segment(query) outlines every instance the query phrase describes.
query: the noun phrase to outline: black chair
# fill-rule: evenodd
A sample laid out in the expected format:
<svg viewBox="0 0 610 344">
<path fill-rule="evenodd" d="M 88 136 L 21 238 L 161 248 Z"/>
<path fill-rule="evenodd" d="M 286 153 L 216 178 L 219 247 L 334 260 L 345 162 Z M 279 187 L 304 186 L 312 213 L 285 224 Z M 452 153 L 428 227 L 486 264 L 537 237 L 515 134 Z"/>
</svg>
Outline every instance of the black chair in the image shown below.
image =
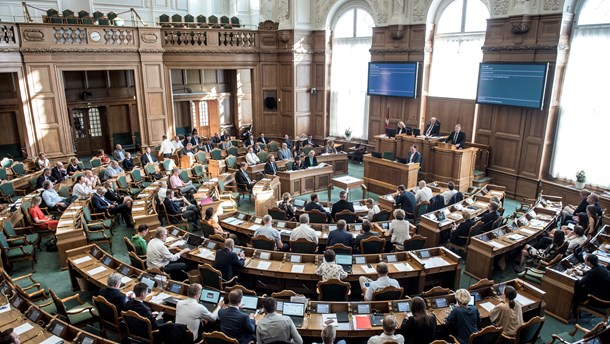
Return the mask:
<svg viewBox="0 0 610 344">
<path fill-rule="evenodd" d="M 385 221 L 389 221 L 392 215 L 392 214 L 390 211 L 383 209 L 378 213 L 373 215 L 372 221 L 370 222 L 378 222 Z"/>
<path fill-rule="evenodd" d="M 463 200 L 463 195 L 462 193 L 458 191 L 458 192 L 451 196 L 450 200 L 448 205 L 450 205 L 454 204 Z"/>
<path fill-rule="evenodd" d="M 387 286 L 373 292 L 372 301 L 388 301 L 401 299 L 405 290 L 402 287 L 398 288 L 391 286 Z"/>
<path fill-rule="evenodd" d="M 349 296 L 351 292 L 350 283 L 342 281 L 338 279 L 330 279 L 326 281 L 322 281 L 318 282 L 317 287 L 318 292 L 320 301 L 347 301 Z"/>
<path fill-rule="evenodd" d="M 501 336 L 502 332 L 502 327 L 488 326 L 479 331 L 470 335 L 469 340 L 469 344 L 492 344 L 497 343 Z"/>
<path fill-rule="evenodd" d="M 229 285 L 235 283 L 239 276 L 235 276 L 228 281 L 224 281 L 222 277 L 222 273 L 209 264 L 205 263 L 207 264 L 199 265 L 198 268 L 201 276 L 202 284 L 205 286 L 210 287 L 217 290 L 222 290 Z"/>
<path fill-rule="evenodd" d="M 315 253 L 317 249 L 317 244 L 314 242 L 310 241 L 305 238 L 301 238 L 294 241 L 290 241 L 290 247 L 292 252 L 297 253 Z"/>
<path fill-rule="evenodd" d="M 252 244 L 253 248 L 266 250 L 273 251 L 275 248 L 275 244 L 274 240 L 270 239 L 263 235 L 259 235 L 257 236 L 252 238 Z"/>
<path fill-rule="evenodd" d="M 353 251 L 352 247 L 347 246 L 341 243 L 337 243 L 333 245 L 328 247 L 328 246 L 325 248 L 330 249 L 331 249 L 337 254 L 344 254 L 351 255 Z"/>
<path fill-rule="evenodd" d="M 404 242 L 403 246 L 403 250 L 406 251 L 418 250 L 423 248 L 427 239 L 427 238 L 422 236 L 418 234 L 417 234 L 412 237 Z"/>
<path fill-rule="evenodd" d="M 358 222 L 358 217 L 356 213 L 352 212 L 347 209 L 344 210 L 339 212 L 335 214 L 334 219 L 335 222 L 338 222 L 339 220 L 343 220 L 347 223 L 354 223 Z"/>
<path fill-rule="evenodd" d="M 122 318 L 124 319 L 127 329 L 127 334 L 129 339 L 133 342 L 144 343 L 148 343 L 153 344 L 156 340 L 160 330 L 152 330 L 152 325 L 149 319 L 143 317 L 134 311 L 131 310 L 126 312 L 124 310 L 122 313 Z"/>
<path fill-rule="evenodd" d="M 288 216 L 286 212 L 283 210 L 277 207 L 273 207 L 273 208 L 268 209 L 268 214 L 273 218 L 271 219 L 277 220 L 284 221 L 288 219 L 287 216 Z"/>
<path fill-rule="evenodd" d="M 535 344 L 540 335 L 540 332 L 543 326 L 544 322 L 544 317 L 535 316 L 526 323 L 522 325 L 518 328 L 514 338 L 502 334 L 502 338 L 503 337 L 509 340 L 513 340 L 513 344 Z"/>
<path fill-rule="evenodd" d="M 383 253 L 385 249 L 386 241 L 385 239 L 374 236 L 361 240 L 360 245 L 360 252 L 363 254 L 374 254 Z"/>
<path fill-rule="evenodd" d="M 430 204 L 428 207 L 427 211 L 428 213 L 439 210 L 440 209 L 444 207 L 445 207 L 444 201 L 444 197 L 440 194 L 435 196 L 430 199 Z"/>
<path fill-rule="evenodd" d="M 120 324 L 121 322 L 117 309 L 115 305 L 109 302 L 102 296 L 94 296 L 92 299 L 97 310 L 100 316 L 100 325 L 101 333 L 103 337 L 108 338 L 107 333 L 108 330 L 118 334 L 121 338 L 121 341 L 124 337 L 124 334 L 122 333 Z"/>
</svg>

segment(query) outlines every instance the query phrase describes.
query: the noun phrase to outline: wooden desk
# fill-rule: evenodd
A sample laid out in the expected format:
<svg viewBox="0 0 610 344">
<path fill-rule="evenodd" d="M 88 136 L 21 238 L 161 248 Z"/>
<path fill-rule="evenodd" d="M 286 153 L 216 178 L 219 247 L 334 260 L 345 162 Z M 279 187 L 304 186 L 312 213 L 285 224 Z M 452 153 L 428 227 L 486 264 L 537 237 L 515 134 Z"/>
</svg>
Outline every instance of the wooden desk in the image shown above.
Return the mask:
<svg viewBox="0 0 610 344">
<path fill-rule="evenodd" d="M 56 232 L 57 243 L 60 267 L 63 271 L 67 268 L 66 251 L 81 246 L 87 245 L 87 238 L 81 226 L 76 226 L 80 219 L 83 207 L 88 206 L 89 201 L 75 201 L 69 206 L 59 219 L 58 226 Z"/>
<path fill-rule="evenodd" d="M 349 176 L 344 176 L 342 177 L 336 177 L 331 179 L 331 184 L 328 189 L 328 198 L 330 201 L 331 197 L 332 187 L 335 186 L 344 189 L 348 194 L 348 200 L 350 195 L 349 190 L 358 187 L 362 187 L 362 198 L 366 200 L 366 191 L 367 189 L 365 185 L 364 180 L 356 178 Z"/>
<path fill-rule="evenodd" d="M 416 136 L 401 134 L 396 136 L 397 143 L 396 156 L 398 157 L 407 158 L 410 152 L 409 150 L 412 145 L 415 145 L 422 156 L 422 160 L 419 173 L 421 174 L 420 178 L 426 180 L 433 180 L 434 163 L 433 154 L 434 154 L 433 147 L 437 146 L 439 142 L 443 142 L 445 138 L 443 137 L 434 137 L 426 138 L 422 136 Z"/>
<path fill-rule="evenodd" d="M 216 177 L 226 171 L 226 165 L 224 160 L 217 160 L 209 159 L 211 160 L 207 160 L 208 164 L 208 172 L 213 176 L 211 177 Z"/>
<path fill-rule="evenodd" d="M 396 154 L 396 150 L 397 142 L 395 138 L 392 138 L 388 137 L 384 134 L 380 135 L 375 135 L 373 139 L 373 140 L 375 147 L 375 151 L 380 153 L 387 152 L 392 152 L 395 156 Z"/>
<path fill-rule="evenodd" d="M 327 189 L 333 172 L 332 166 L 324 166 L 326 167 L 307 168 L 309 169 L 294 171 L 279 171 L 277 175 L 280 177 L 281 189 L 284 192 L 288 192 L 292 195 L 300 195 L 319 191 Z"/>
<path fill-rule="evenodd" d="M 476 155 L 479 148 L 466 148 L 462 149 L 448 148 L 443 148 L 439 146 L 432 148 L 433 152 L 433 179 L 436 181 L 446 182 L 453 181 L 457 190 L 464 192 L 471 186 L 474 179 L 474 171 L 476 163 Z"/>
<path fill-rule="evenodd" d="M 417 186 L 419 165 L 418 163 L 409 164 L 405 164 L 373 157 L 369 154 L 364 156 L 364 178 L 367 189 L 378 194 L 384 194 L 396 191 L 396 186 L 403 184 L 408 189 Z"/>
<path fill-rule="evenodd" d="M 318 163 L 325 163 L 332 166 L 333 170 L 333 175 L 348 174 L 348 157 L 347 153 L 340 152 L 336 154 L 328 154 L 324 153 L 316 156 Z"/>
<path fill-rule="evenodd" d="M 281 195 L 280 182 L 279 177 L 276 176 L 271 179 L 265 178 L 258 181 L 254 186 L 252 190 L 253 195 L 255 204 L 255 212 L 256 216 L 263 216 L 268 214 L 268 210 L 272 208 L 277 206 L 277 201 L 281 199 Z"/>
<path fill-rule="evenodd" d="M 135 228 L 143 224 L 147 225 L 151 228 L 156 228 L 161 224 L 159 221 L 157 211 L 156 213 L 155 199 L 161 180 L 154 182 L 141 191 L 134 200 L 131 211 L 132 211 L 132 217 L 135 223 Z M 167 177 L 161 179 L 167 181 Z"/>
</svg>

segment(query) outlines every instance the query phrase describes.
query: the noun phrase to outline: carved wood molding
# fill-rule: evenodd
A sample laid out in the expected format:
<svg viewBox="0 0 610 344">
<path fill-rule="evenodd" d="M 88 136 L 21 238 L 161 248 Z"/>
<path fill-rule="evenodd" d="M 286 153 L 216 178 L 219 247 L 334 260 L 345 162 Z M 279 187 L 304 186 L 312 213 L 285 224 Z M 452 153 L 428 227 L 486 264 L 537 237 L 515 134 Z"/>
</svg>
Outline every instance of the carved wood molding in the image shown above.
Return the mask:
<svg viewBox="0 0 610 344">
<path fill-rule="evenodd" d="M 544 45 L 542 44 L 527 44 L 523 45 L 510 45 L 488 46 L 483 46 L 481 49 L 485 52 L 511 51 L 526 51 L 531 50 L 529 51 L 542 50 L 557 50 L 558 47 L 557 44 Z"/>
<path fill-rule="evenodd" d="M 25 29 L 22 31 L 24 40 L 36 42 L 43 41 L 45 36 L 43 31 L 39 29 Z"/>
<path fill-rule="evenodd" d="M 184 48 L 176 49 L 178 48 L 165 48 L 164 51 L 165 53 L 180 54 L 256 54 L 260 52 L 258 49 L 210 49 Z"/>
<path fill-rule="evenodd" d="M 279 26 L 279 22 L 275 22 L 271 20 L 267 20 L 263 22 L 260 22 L 258 26 L 258 30 L 278 30 Z"/>
<path fill-rule="evenodd" d="M 158 38 L 157 34 L 150 32 L 145 32 L 141 34 L 141 40 L 145 43 L 152 44 L 157 42 L 158 40 Z"/>
<path fill-rule="evenodd" d="M 81 53 L 102 54 L 106 53 L 110 54 L 123 53 L 137 53 L 139 48 L 115 48 L 117 47 L 109 48 L 86 48 L 71 46 L 72 47 L 52 48 L 21 48 L 19 52 L 26 53 Z"/>
</svg>

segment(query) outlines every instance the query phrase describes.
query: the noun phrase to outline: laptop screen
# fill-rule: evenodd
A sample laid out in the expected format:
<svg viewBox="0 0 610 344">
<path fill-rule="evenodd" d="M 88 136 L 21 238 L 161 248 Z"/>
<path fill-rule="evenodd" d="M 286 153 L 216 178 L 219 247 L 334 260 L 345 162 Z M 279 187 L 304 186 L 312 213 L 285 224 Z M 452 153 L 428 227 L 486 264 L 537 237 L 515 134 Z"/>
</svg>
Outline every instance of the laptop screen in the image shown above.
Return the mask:
<svg viewBox="0 0 610 344">
<path fill-rule="evenodd" d="M 335 259 L 337 264 L 342 265 L 351 265 L 352 263 L 352 256 L 350 255 L 342 255 L 338 254 Z"/>
<path fill-rule="evenodd" d="M 119 271 L 121 274 L 126 276 L 130 274 L 131 269 L 130 267 L 126 265 L 122 265 Z"/>
<path fill-rule="evenodd" d="M 143 283 L 147 285 L 150 290 L 151 290 L 154 288 L 155 284 L 155 280 L 147 276 L 142 276 L 141 281 Z"/>
<path fill-rule="evenodd" d="M 266 260 L 270 259 L 271 255 L 270 252 L 260 252 L 259 258 L 262 259 Z"/>
<path fill-rule="evenodd" d="M 306 203 L 306 201 L 302 199 L 294 199 L 294 205 L 297 207 L 303 207 Z"/>
<path fill-rule="evenodd" d="M 420 253 L 420 257 L 423 258 L 430 258 L 430 254 L 429 251 L 425 250 L 427 251 L 421 251 Z"/>
<path fill-rule="evenodd" d="M 244 295 L 242 299 L 243 308 L 247 309 L 251 309 L 253 310 L 257 308 L 258 298 L 254 296 L 248 296 Z"/>
<path fill-rule="evenodd" d="M 354 258 L 356 259 L 355 260 L 356 264 L 366 264 L 366 258 L 362 256 L 358 256 Z"/>
<path fill-rule="evenodd" d="M 294 255 L 290 257 L 290 262 L 293 263 L 300 263 L 301 261 L 301 256 L 297 255 Z"/>
<path fill-rule="evenodd" d="M 410 312 L 410 306 L 409 302 L 399 302 L 398 301 L 397 306 L 398 311 L 403 312 Z"/>
<path fill-rule="evenodd" d="M 219 302 L 220 296 L 220 292 L 218 291 L 210 290 L 206 289 L 202 289 L 200 300 L 202 302 L 217 304 Z"/>
<path fill-rule="evenodd" d="M 171 235 L 175 237 L 179 236 L 179 234 L 180 232 L 178 228 L 174 228 L 171 233 Z"/>
<path fill-rule="evenodd" d="M 387 262 L 389 263 L 396 262 L 397 260 L 397 259 L 396 255 L 392 254 L 391 255 L 387 255 L 386 258 Z"/>
<path fill-rule="evenodd" d="M 168 286 L 168 291 L 169 291 L 176 294 L 180 293 L 181 289 L 182 289 L 182 285 L 176 283 L 172 283 L 170 282 Z"/>
<path fill-rule="evenodd" d="M 365 314 L 370 313 L 370 305 L 368 304 L 358 304 L 357 307 L 358 314 Z"/>
<path fill-rule="evenodd" d="M 434 300 L 436 308 L 443 308 L 448 306 L 447 300 L 444 298 L 438 298 Z"/>
<path fill-rule="evenodd" d="M 92 344 L 96 341 L 94 339 L 85 335 L 81 335 L 78 340 L 77 343 L 80 344 Z"/>
<path fill-rule="evenodd" d="M 56 322 L 51 332 L 55 335 L 57 336 L 61 336 L 63 331 L 65 328 L 65 326 L 63 324 Z"/>
<path fill-rule="evenodd" d="M 330 310 L 330 305 L 328 304 L 318 304 L 316 309 L 317 313 L 322 314 L 328 314 Z"/>
<path fill-rule="evenodd" d="M 300 316 L 300 317 L 304 316 L 305 305 L 301 303 L 284 302 L 283 309 L 283 315 L 292 316 Z"/>
<path fill-rule="evenodd" d="M 113 261 L 112 257 L 108 256 L 104 256 L 101 261 L 104 265 L 109 266 L 112 262 Z"/>
</svg>

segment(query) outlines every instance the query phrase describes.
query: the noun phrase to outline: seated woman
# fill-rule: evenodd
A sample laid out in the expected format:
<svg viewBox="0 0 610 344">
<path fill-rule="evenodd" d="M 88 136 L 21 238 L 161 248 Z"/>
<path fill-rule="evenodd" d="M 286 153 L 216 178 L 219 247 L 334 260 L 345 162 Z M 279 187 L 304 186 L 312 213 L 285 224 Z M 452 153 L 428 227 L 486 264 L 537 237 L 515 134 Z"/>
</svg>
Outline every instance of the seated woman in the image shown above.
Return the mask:
<svg viewBox="0 0 610 344">
<path fill-rule="evenodd" d="M 490 313 L 490 320 L 497 326 L 502 327 L 503 334 L 509 337 L 514 337 L 518 328 L 524 323 L 523 319 L 521 305 L 514 300 L 517 296 L 517 293 L 514 287 L 510 286 L 506 286 L 502 298 L 502 302 L 492 309 Z"/>
<path fill-rule="evenodd" d="M 587 224 L 586 229 L 583 225 L 583 228 L 585 228 L 585 236 L 589 237 L 590 238 L 596 234 L 597 227 L 596 229 L 596 227 L 598 219 L 597 208 L 593 205 L 588 205 L 586 209 L 587 220 Z"/>
<path fill-rule="evenodd" d="M 434 314 L 427 312 L 425 302 L 422 298 L 417 296 L 412 299 L 410 306 L 410 308 L 412 315 L 407 317 L 406 314 L 401 326 L 400 332 L 405 339 L 405 344 L 427 344 L 433 342 L 436 338 L 436 318 Z"/>
<path fill-rule="evenodd" d="M 532 258 L 538 260 L 551 260 L 558 254 L 558 250 L 563 244 L 565 240 L 565 234 L 561 231 L 557 231 L 553 236 L 551 244 L 544 248 L 536 248 L 528 244 L 524 248 L 521 253 L 520 261 L 518 266 L 513 269 L 517 272 L 522 272 L 524 268 L 527 259 Z"/>
<path fill-rule="evenodd" d="M 216 220 L 214 212 L 214 208 L 210 207 L 208 207 L 205 211 L 205 217 L 202 221 L 203 223 L 208 225 L 212 227 L 214 230 L 214 234 L 218 234 L 224 237 L 229 237 L 229 232 L 223 230 Z"/>
<path fill-rule="evenodd" d="M 334 145 L 334 141 L 332 140 L 328 140 L 323 150 L 323 153 L 332 154 L 337 154 L 337 151 Z"/>
<path fill-rule="evenodd" d="M 83 169 L 79 164 L 78 166 L 79 161 L 78 158 L 74 157 L 72 157 L 71 159 L 70 157 L 69 163 L 67 167 L 67 171 L 70 176 L 71 176 L 80 171 L 81 173 L 83 170 Z"/>
<path fill-rule="evenodd" d="M 459 226 L 454 223 L 452 225 L 452 229 L 450 235 L 450 242 L 458 246 L 462 246 L 466 244 L 467 240 L 463 238 L 469 235 L 470 228 L 476 223 L 472 217 L 472 213 L 463 208 L 461 213 L 463 220 L 463 222 L 459 224 Z"/>
<path fill-rule="evenodd" d="M 229 137 L 227 136 L 223 142 L 222 141 L 220 149 L 226 150 L 232 147 L 233 145 Z"/>
<path fill-rule="evenodd" d="M 378 205 L 376 205 L 373 199 L 371 198 L 370 198 L 365 201 L 365 204 L 368 210 L 367 211 L 367 215 L 365 216 L 359 217 L 360 221 L 366 220 L 371 221 L 373 220 L 374 215 L 380 212 L 381 211 Z"/>
<path fill-rule="evenodd" d="M 57 228 L 59 221 L 45 216 L 40 207 L 42 200 L 40 196 L 33 196 L 29 210 L 32 221 L 41 227 L 45 229 L 49 229 L 55 231 Z"/>
<path fill-rule="evenodd" d="M 297 156 L 294 161 L 294 162 L 292 166 L 292 170 L 294 171 L 298 170 L 305 169 L 305 167 L 300 156 Z"/>
<path fill-rule="evenodd" d="M 291 197 L 290 193 L 286 192 L 282 194 L 282 201 L 278 204 L 278 208 L 286 212 L 286 220 L 290 220 L 295 218 L 295 208 L 293 204 L 291 202 Z"/>
<path fill-rule="evenodd" d="M 410 226 L 409 222 L 405 218 L 405 214 L 404 210 L 400 209 L 396 209 L 393 214 L 394 218 L 391 222 L 389 228 L 384 235 L 388 236 L 391 235 L 391 243 L 396 245 L 399 250 L 403 250 L 404 241 L 410 239 Z"/>
<path fill-rule="evenodd" d="M 468 305 L 471 298 L 470 293 L 465 289 L 458 289 L 455 293 L 457 304 L 451 311 L 451 312 L 444 322 L 451 328 L 453 328 L 453 333 L 458 340 L 460 344 L 468 344 L 470 335 L 478 331 L 478 324 L 480 321 L 480 315 L 478 310 L 475 305 Z"/>
<path fill-rule="evenodd" d="M 98 151 L 98 155 L 97 153 L 96 158 L 100 159 L 100 160 L 102 164 L 106 164 L 110 162 L 110 161 L 109 157 L 105 154 L 103 149 L 101 149 Z"/>
</svg>

